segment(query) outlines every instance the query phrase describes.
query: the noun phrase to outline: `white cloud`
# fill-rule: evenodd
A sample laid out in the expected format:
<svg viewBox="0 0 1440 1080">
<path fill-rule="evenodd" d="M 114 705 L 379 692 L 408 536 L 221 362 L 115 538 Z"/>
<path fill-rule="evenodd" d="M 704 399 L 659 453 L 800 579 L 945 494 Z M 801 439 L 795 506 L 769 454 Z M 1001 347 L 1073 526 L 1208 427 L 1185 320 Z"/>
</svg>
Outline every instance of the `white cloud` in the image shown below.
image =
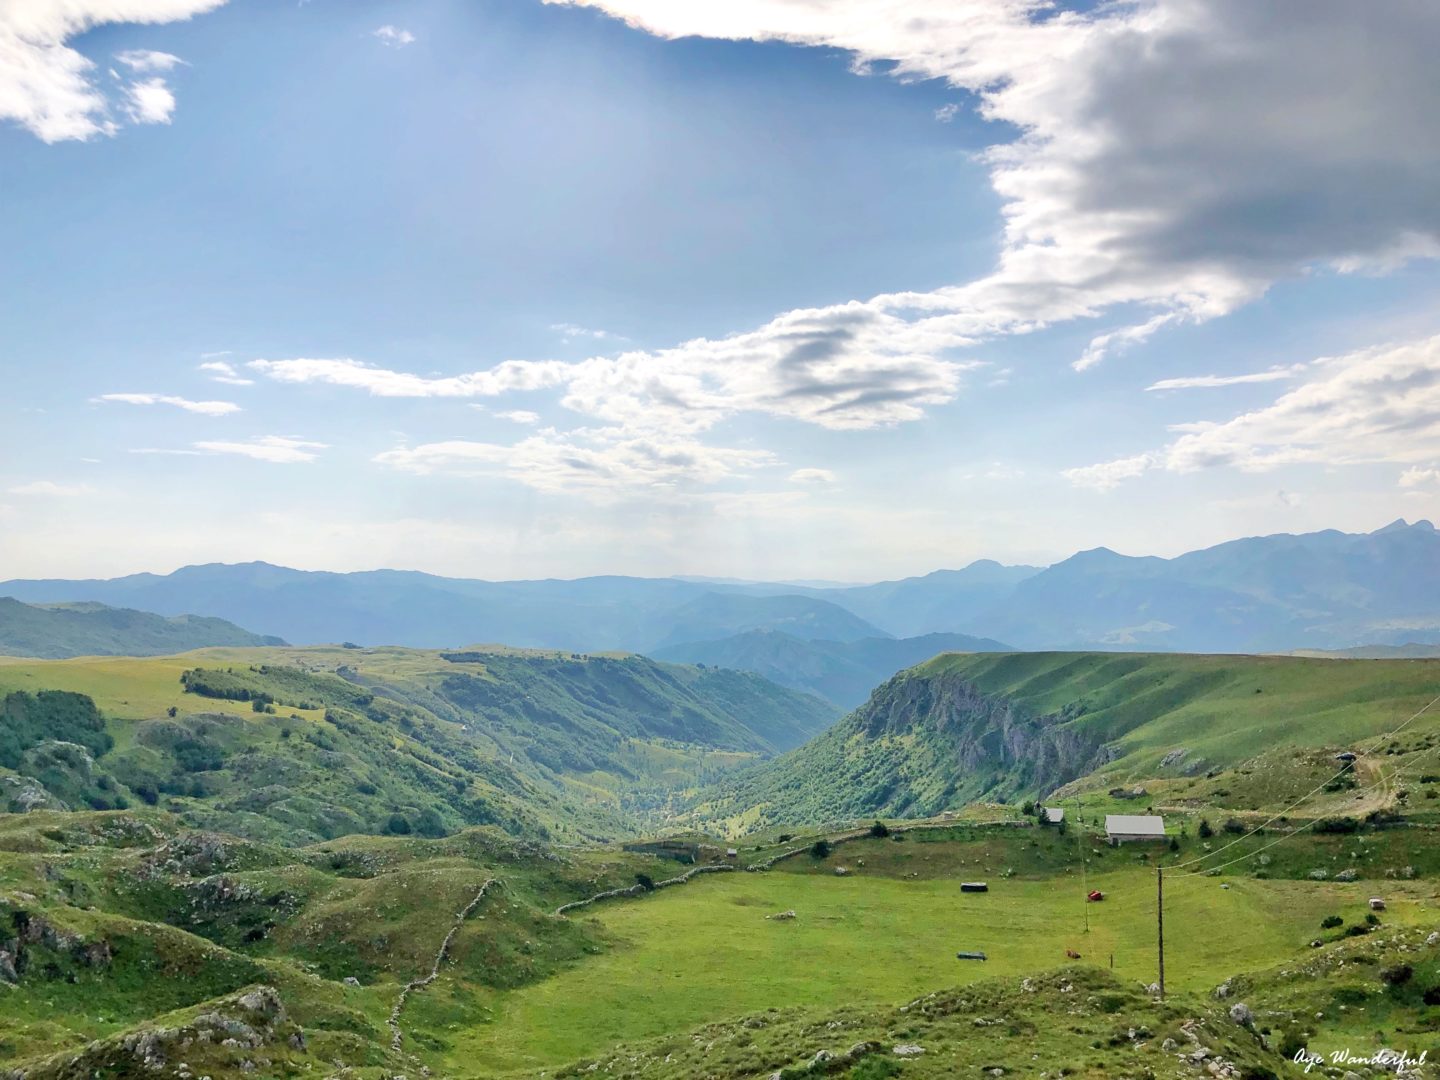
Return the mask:
<svg viewBox="0 0 1440 1080">
<path fill-rule="evenodd" d="M 167 122 L 175 104 L 162 80 L 151 78 L 122 85 L 120 99 L 111 99 L 95 78 L 95 64 L 67 43 L 97 26 L 115 23 L 164 23 L 187 19 L 220 7 L 226 0 L 5 0 L 0 6 L 0 119 L 16 122 L 47 143 L 113 134 L 119 126 L 115 111 L 137 123 Z M 117 55 L 117 61 L 137 72 L 151 72 L 175 66 L 169 54 L 138 50 Z"/>
<path fill-rule="evenodd" d="M 527 410 L 512 410 L 494 413 L 498 417 L 518 424 L 531 425 L 538 423 L 541 418 L 538 413 Z"/>
<path fill-rule="evenodd" d="M 172 406 L 189 412 L 210 416 L 223 416 L 242 411 L 240 406 L 230 402 L 210 400 L 204 401 L 196 401 L 177 396 L 151 393 L 113 393 L 100 395 L 93 400 L 100 402 L 129 404 L 141 406 L 162 405 Z"/>
<path fill-rule="evenodd" d="M 372 36 L 379 40 L 384 44 L 391 47 L 402 48 L 414 43 L 417 39 L 410 31 L 387 24 L 380 27 L 372 32 Z"/>
<path fill-rule="evenodd" d="M 793 483 L 808 484 L 826 484 L 833 483 L 836 479 L 835 473 L 827 468 L 800 468 L 790 474 L 789 481 Z"/>
<path fill-rule="evenodd" d="M 1434 467 L 1413 466 L 1403 471 L 1399 479 L 1399 486 L 1409 488 L 1429 485 L 1440 482 L 1440 468 Z"/>
<path fill-rule="evenodd" d="M 1334 466 L 1381 463 L 1424 463 L 1440 458 L 1440 336 L 1411 343 L 1376 347 L 1339 357 L 1320 359 L 1308 367 L 1313 376 L 1269 405 L 1222 422 L 1200 421 L 1173 426 L 1181 436 L 1160 450 L 1065 472 L 1076 485 L 1105 489 L 1155 468 L 1178 474 L 1222 466 L 1255 473 L 1284 465 L 1307 464 Z M 1424 478 L 1425 470 L 1417 468 L 1404 475 Z"/>
<path fill-rule="evenodd" d="M 8 494 L 19 496 L 64 497 L 76 497 L 94 494 L 96 489 L 86 484 L 61 484 L 46 480 L 38 480 L 8 488 Z"/>
<path fill-rule="evenodd" d="M 943 123 L 948 123 L 953 121 L 963 111 L 961 105 L 954 103 L 950 103 L 937 108 L 934 112 L 935 119 Z"/>
<path fill-rule="evenodd" d="M 1226 376 L 1212 375 L 1188 376 L 1160 380 L 1145 388 L 1148 392 L 1203 388 L 1214 388 L 1289 380 L 1305 369 L 1306 365 L 1298 364 L 1285 367 L 1275 367 L 1265 371 Z"/>
<path fill-rule="evenodd" d="M 871 333 L 839 350 L 845 357 L 896 354 L 937 362 L 937 353 L 993 335 L 1018 333 L 1128 305 L 1150 309 L 1144 322 L 1099 334 L 1076 367 L 1092 366 L 1113 349 L 1142 342 L 1166 324 L 1221 316 L 1264 293 L 1273 282 L 1323 266 L 1342 271 L 1385 268 L 1440 252 L 1440 202 L 1433 198 L 1433 177 L 1440 168 L 1440 142 L 1431 137 L 1440 90 L 1432 59 L 1440 42 L 1440 7 L 1433 4 L 1358 5 L 1348 0 L 1315 0 L 1298 20 L 1288 8 L 1242 0 L 1153 0 L 1099 5 L 1084 13 L 1057 9 L 1049 0 L 706 0 L 547 0 L 602 10 L 656 36 L 775 41 L 849 51 L 859 70 L 889 60 L 896 78 L 940 78 L 975 95 L 981 115 L 1021 134 L 983 156 L 1004 206 L 1005 237 L 995 271 L 977 281 L 927 292 L 878 295 L 857 306 L 877 319 Z M 802 313 L 814 327 L 855 316 L 857 304 Z M 694 342 L 690 353 L 724 351 L 725 342 Z"/>
<path fill-rule="evenodd" d="M 326 444 L 285 436 L 259 436 L 246 441 L 200 441 L 193 444 L 196 451 L 204 453 L 238 455 L 265 462 L 281 464 L 306 463 L 314 461 L 317 456 L 316 451 L 328 448 Z"/>
<path fill-rule="evenodd" d="M 158 76 L 132 82 L 126 87 L 125 114 L 135 123 L 169 123 L 176 104 L 175 97 L 164 80 Z"/>
<path fill-rule="evenodd" d="M 186 63 L 180 58 L 172 54 L 152 50 L 136 49 L 116 53 L 114 58 L 120 63 L 136 73 L 143 74 L 170 70 Z"/>
<path fill-rule="evenodd" d="M 253 385 L 253 380 L 242 376 L 236 368 L 229 362 L 217 359 L 206 359 L 198 365 L 198 370 L 208 373 L 215 382 L 231 385 L 242 386 Z M 203 355 L 207 356 L 223 356 L 229 353 L 216 353 Z"/>
<path fill-rule="evenodd" d="M 427 377 L 392 371 L 368 365 L 352 359 L 303 359 L 255 360 L 248 363 L 250 368 L 276 381 L 295 384 L 320 383 L 359 389 L 380 397 L 471 397 L 494 396 L 510 391 L 541 389 L 558 385 L 569 374 L 570 366 L 558 361 L 506 361 L 488 370 L 452 377 Z"/>
<path fill-rule="evenodd" d="M 633 437 L 612 428 L 561 433 L 548 428 L 511 446 L 464 440 L 451 440 L 383 452 L 374 461 L 405 471 L 423 475 L 503 475 L 544 492 L 577 490 L 598 496 L 625 490 L 715 483 L 774 463 L 769 452 L 705 446 L 693 440 Z"/>
<path fill-rule="evenodd" d="M 601 329 L 593 329 L 568 323 L 557 323 L 550 326 L 551 330 L 556 332 L 567 342 L 579 339 L 587 339 L 600 341 L 609 340 L 628 340 L 614 333 Z"/>
</svg>

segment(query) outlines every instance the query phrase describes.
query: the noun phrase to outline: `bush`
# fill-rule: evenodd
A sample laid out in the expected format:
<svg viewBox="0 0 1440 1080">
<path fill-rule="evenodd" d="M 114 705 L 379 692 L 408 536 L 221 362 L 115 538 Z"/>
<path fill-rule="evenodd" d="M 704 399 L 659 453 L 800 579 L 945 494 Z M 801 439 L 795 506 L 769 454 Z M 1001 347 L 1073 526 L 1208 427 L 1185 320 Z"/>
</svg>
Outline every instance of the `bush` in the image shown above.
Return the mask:
<svg viewBox="0 0 1440 1080">
<path fill-rule="evenodd" d="M 1214 831 L 1207 820 L 1202 818 L 1199 825 L 1198 832 L 1198 836 L 1203 839 L 1207 839 L 1213 837 Z"/>
<path fill-rule="evenodd" d="M 1377 926 L 1381 923 L 1379 917 L 1373 912 L 1366 912 L 1365 921 L 1368 926 Z"/>
<path fill-rule="evenodd" d="M 386 825 L 386 832 L 392 835 L 409 835 L 412 831 L 410 823 L 402 814 L 398 813 L 391 815 Z"/>
<path fill-rule="evenodd" d="M 1408 964 L 1400 964 L 1392 967 L 1384 968 L 1379 973 L 1381 981 L 1391 986 L 1401 986 L 1410 981 L 1414 973 L 1413 967 Z"/>
<path fill-rule="evenodd" d="M 876 820 L 869 830 L 869 836 L 877 838 L 884 838 L 890 836 L 890 830 L 883 822 Z"/>
<path fill-rule="evenodd" d="M 645 891 L 653 891 L 656 887 L 653 878 L 646 874 L 642 873 L 638 873 L 634 876 L 636 881 Z"/>
<path fill-rule="evenodd" d="M 1346 928 L 1345 932 L 1345 936 L 1350 937 L 1357 937 L 1366 935 L 1369 931 L 1369 927 L 1364 925 L 1356 924 Z"/>
<path fill-rule="evenodd" d="M 1244 823 L 1235 818 L 1230 818 L 1223 824 L 1223 830 L 1227 833 L 1239 835 L 1243 834 L 1247 831 Z"/>
<path fill-rule="evenodd" d="M 1337 928 L 1343 925 L 1344 921 L 1342 917 L 1338 915 L 1332 914 L 1324 918 L 1320 924 L 1322 929 L 1332 929 Z"/>
<path fill-rule="evenodd" d="M 811 847 L 809 852 L 812 858 L 819 859 L 827 858 L 831 853 L 833 849 L 828 840 L 823 838 L 816 841 Z"/>
<path fill-rule="evenodd" d="M 1359 828 L 1359 822 L 1352 818 L 1326 818 L 1320 820 L 1314 825 L 1314 832 L 1322 834 L 1348 834 L 1357 832 Z"/>
</svg>

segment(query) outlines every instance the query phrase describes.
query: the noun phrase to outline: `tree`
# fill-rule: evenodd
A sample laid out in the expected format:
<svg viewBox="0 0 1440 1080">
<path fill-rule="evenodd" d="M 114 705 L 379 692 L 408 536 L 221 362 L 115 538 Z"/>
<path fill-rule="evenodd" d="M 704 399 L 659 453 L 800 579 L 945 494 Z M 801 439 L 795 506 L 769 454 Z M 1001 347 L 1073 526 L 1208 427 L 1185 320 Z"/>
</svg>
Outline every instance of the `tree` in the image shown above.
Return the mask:
<svg viewBox="0 0 1440 1080">
<path fill-rule="evenodd" d="M 869 836 L 876 838 L 884 838 L 890 836 L 890 829 L 881 821 L 877 819 L 869 830 Z"/>
<path fill-rule="evenodd" d="M 656 888 L 654 880 L 649 875 L 642 873 L 637 873 L 635 876 L 637 883 L 646 891 L 652 891 Z"/>
<path fill-rule="evenodd" d="M 810 855 L 814 858 L 819 859 L 823 859 L 829 856 L 832 851 L 832 847 L 828 840 L 821 838 L 814 843 L 810 849 Z"/>
<path fill-rule="evenodd" d="M 1199 837 L 1203 839 L 1210 838 L 1215 834 L 1207 819 L 1202 818 L 1199 825 L 1198 832 Z"/>
</svg>

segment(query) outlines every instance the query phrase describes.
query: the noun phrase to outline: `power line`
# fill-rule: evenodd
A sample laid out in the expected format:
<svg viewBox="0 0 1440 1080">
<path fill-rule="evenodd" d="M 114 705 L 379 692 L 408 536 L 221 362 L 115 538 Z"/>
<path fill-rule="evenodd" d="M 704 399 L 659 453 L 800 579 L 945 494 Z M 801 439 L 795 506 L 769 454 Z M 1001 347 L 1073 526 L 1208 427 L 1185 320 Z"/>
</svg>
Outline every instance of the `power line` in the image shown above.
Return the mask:
<svg viewBox="0 0 1440 1080">
<path fill-rule="evenodd" d="M 1258 826 L 1217 849 L 1167 868 L 1177 870 L 1205 861 L 1257 834 L 1276 821 L 1287 816 L 1295 809 L 1353 768 L 1352 762 L 1347 764 L 1315 788 Z M 1375 745 L 1394 737 L 1440 701 L 1440 695 L 1437 695 L 1390 732 L 1377 736 L 1374 741 Z"/>
</svg>

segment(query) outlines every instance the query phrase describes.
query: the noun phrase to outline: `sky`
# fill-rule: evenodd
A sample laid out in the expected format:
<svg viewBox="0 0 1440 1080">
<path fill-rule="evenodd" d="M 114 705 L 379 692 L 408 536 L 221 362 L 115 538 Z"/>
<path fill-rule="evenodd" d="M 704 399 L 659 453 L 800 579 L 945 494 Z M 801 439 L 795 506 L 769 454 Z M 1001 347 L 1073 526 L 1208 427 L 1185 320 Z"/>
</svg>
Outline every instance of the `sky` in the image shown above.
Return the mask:
<svg viewBox="0 0 1440 1080">
<path fill-rule="evenodd" d="M 0 0 L 0 577 L 101 576 L 258 559 L 308 569 L 405 568 L 492 579 L 615 573 L 861 581 L 906 576 L 986 558 L 1041 564 L 1093 546 L 1167 556 L 1239 536 L 1336 528 L 1354 532 L 1440 514 L 1440 86 L 1440 7 L 1428 0 L 1363 5 L 1335 0 L 1146 0 L 1073 6 L 990 0 Z"/>
</svg>

